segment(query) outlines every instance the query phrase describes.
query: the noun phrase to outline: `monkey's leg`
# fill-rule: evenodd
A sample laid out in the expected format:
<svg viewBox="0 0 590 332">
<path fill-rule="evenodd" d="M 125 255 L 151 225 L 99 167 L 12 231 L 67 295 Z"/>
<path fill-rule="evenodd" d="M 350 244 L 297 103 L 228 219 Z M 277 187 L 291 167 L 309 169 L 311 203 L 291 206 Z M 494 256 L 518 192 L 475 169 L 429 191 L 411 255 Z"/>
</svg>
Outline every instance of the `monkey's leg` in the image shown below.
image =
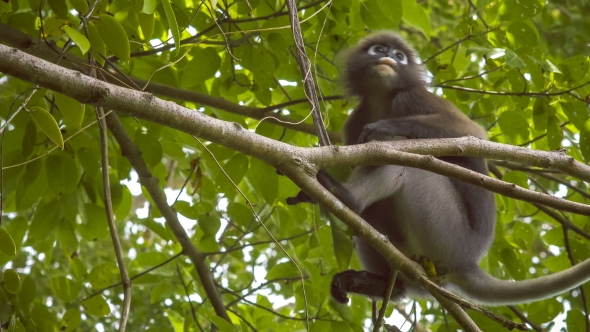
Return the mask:
<svg viewBox="0 0 590 332">
<path fill-rule="evenodd" d="M 334 299 L 341 303 L 348 303 L 347 293 L 353 293 L 366 296 L 373 298 L 382 298 L 386 291 L 389 279 L 385 277 L 365 271 L 360 271 L 349 270 L 336 274 L 333 279 L 331 285 L 331 294 Z M 391 300 L 394 301 L 398 301 L 403 297 L 404 291 L 402 284 L 397 280 L 392 291 Z"/>
</svg>

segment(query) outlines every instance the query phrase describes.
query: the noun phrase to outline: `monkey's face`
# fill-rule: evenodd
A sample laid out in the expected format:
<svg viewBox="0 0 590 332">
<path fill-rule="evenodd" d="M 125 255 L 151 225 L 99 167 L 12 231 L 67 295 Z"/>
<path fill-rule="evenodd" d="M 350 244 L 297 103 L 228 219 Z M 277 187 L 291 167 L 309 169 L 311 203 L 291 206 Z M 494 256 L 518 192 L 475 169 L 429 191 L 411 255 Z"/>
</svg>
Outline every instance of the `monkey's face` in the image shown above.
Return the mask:
<svg viewBox="0 0 590 332">
<path fill-rule="evenodd" d="M 392 45 L 386 45 L 376 44 L 369 47 L 367 54 L 374 59 L 375 63 L 374 68 L 377 74 L 379 83 L 384 84 L 386 88 L 390 89 L 394 87 L 394 83 L 398 80 L 398 72 L 403 70 L 402 66 L 408 66 L 408 59 L 402 51 L 394 49 Z"/>
<path fill-rule="evenodd" d="M 351 93 L 355 95 L 366 96 L 373 96 L 377 94 L 389 94 L 401 89 L 407 88 L 417 84 L 423 84 L 421 68 L 415 61 L 415 51 L 399 36 L 390 32 L 381 32 L 367 38 L 360 42 L 358 46 L 348 53 L 345 82 Z"/>
</svg>

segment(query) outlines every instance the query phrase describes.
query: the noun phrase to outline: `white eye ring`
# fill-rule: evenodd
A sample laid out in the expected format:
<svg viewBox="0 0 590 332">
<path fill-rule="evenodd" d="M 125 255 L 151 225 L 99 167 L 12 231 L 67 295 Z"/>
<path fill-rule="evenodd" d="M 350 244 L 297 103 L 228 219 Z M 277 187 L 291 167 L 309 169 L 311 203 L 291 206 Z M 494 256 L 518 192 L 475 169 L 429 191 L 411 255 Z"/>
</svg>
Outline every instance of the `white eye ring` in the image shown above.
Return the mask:
<svg viewBox="0 0 590 332">
<path fill-rule="evenodd" d="M 405 64 L 407 64 L 408 63 L 407 58 L 404 53 L 403 53 L 400 51 L 395 51 L 394 56 L 395 60 L 400 63 Z"/>
<path fill-rule="evenodd" d="M 379 44 L 375 44 L 377 45 L 373 45 L 368 49 L 367 53 L 371 55 L 386 54 L 387 52 L 387 47 Z"/>
</svg>

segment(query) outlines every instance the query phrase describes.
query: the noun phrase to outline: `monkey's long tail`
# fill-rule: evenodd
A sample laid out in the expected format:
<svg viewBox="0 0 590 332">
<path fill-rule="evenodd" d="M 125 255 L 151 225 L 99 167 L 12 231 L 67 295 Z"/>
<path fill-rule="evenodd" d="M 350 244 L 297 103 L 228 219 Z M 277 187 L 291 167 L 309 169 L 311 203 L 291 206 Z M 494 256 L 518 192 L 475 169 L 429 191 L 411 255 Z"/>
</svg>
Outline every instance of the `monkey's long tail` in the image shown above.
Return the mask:
<svg viewBox="0 0 590 332">
<path fill-rule="evenodd" d="M 477 266 L 461 273 L 454 273 L 449 280 L 458 287 L 460 293 L 472 301 L 480 304 L 495 305 L 506 305 L 530 302 L 555 296 L 580 285 L 590 280 L 590 259 L 583 262 L 563 271 L 534 279 L 521 281 L 508 281 L 495 278 Z"/>
</svg>

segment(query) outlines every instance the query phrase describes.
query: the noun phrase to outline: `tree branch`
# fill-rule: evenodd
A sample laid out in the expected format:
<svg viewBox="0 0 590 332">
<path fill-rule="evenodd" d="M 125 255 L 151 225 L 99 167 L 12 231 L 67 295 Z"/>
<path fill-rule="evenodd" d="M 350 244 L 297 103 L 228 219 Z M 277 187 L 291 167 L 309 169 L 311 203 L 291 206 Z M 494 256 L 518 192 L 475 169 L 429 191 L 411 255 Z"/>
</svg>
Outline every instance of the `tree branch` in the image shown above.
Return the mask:
<svg viewBox="0 0 590 332">
<path fill-rule="evenodd" d="M 311 70 L 311 63 L 306 53 L 305 44 L 302 34 L 298 14 L 298 10 L 294 0 L 285 0 L 290 13 L 289 17 L 290 19 L 292 31 L 298 55 L 298 62 L 303 79 L 306 96 L 309 101 L 316 131 L 321 146 L 328 146 L 331 144 L 325 127 L 323 121 L 315 84 Z"/>
<path fill-rule="evenodd" d="M 107 118 L 107 123 L 111 132 L 115 137 L 121 148 L 123 156 L 128 159 L 138 175 L 141 185 L 145 187 L 154 201 L 156 205 L 183 249 L 183 253 L 189 257 L 194 266 L 209 300 L 214 308 L 216 314 L 231 323 L 230 319 L 226 312 L 224 303 L 216 286 L 208 264 L 206 255 L 201 252 L 192 242 L 189 236 L 179 222 L 176 212 L 173 208 L 168 205 L 165 193 L 159 186 L 157 177 L 153 177 L 145 162 L 141 157 L 141 153 L 138 147 L 130 138 L 125 131 L 122 124 L 116 114 L 110 114 Z"/>
</svg>

